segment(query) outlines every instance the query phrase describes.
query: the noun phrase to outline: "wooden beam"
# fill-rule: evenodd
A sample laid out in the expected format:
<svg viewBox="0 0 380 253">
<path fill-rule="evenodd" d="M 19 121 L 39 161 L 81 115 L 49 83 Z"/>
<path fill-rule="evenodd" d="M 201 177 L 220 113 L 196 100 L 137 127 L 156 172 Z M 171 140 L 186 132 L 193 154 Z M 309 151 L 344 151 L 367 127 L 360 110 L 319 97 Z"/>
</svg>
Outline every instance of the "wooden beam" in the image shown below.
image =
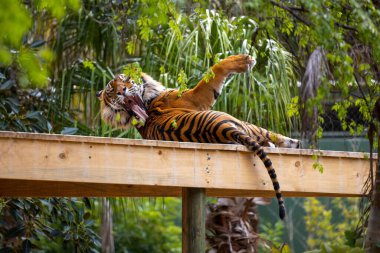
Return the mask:
<svg viewBox="0 0 380 253">
<path fill-rule="evenodd" d="M 205 189 L 199 188 L 184 188 L 182 194 L 182 253 L 205 252 L 205 244 L 206 240 L 205 235 L 206 205 L 206 196 Z"/>
<path fill-rule="evenodd" d="M 5 132 L 0 132 L 0 196 L 159 196 L 180 196 L 183 187 L 206 188 L 207 195 L 214 196 L 274 196 L 273 188 L 266 170 L 261 161 L 251 152 L 241 145 L 228 145 L 168 142 L 144 140 L 40 134 Z M 369 172 L 368 154 L 360 153 L 266 148 L 276 170 L 284 196 L 360 196 L 363 185 Z M 313 169 L 313 165 L 318 161 L 324 169 L 323 173 Z"/>
</svg>

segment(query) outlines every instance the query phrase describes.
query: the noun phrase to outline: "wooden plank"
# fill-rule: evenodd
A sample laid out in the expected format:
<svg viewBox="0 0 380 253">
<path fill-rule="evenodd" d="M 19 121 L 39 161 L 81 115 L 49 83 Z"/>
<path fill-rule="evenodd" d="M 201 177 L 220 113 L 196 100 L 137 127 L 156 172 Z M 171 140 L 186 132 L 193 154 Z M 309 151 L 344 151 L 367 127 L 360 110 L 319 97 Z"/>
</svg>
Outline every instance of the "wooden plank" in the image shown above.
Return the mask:
<svg viewBox="0 0 380 253">
<path fill-rule="evenodd" d="M 180 197 L 182 192 L 182 187 L 168 187 L 156 186 L 154 187 L 142 185 L 107 184 L 91 183 L 62 182 L 56 181 L 28 180 L 0 179 L 0 197 L 8 196 L 19 197 L 27 197 L 31 196 L 38 197 L 81 197 L 85 196 L 102 197 L 143 197 L 147 196 L 156 197 Z"/>
<path fill-rule="evenodd" d="M 182 187 L 206 188 L 209 196 L 274 196 L 270 179 L 261 161 L 253 154 L 240 145 L 229 145 L 167 142 L 143 140 L 40 134 L 0 132 L 0 196 L 7 196 L 175 196 L 180 196 Z M 361 153 L 284 149 L 266 149 L 276 170 L 284 196 L 360 196 L 363 184 L 369 172 L 368 154 Z M 324 168 L 323 174 L 314 169 L 312 155 L 318 155 L 318 161 Z"/>
<path fill-rule="evenodd" d="M 199 188 L 184 188 L 182 194 L 182 253 L 205 252 L 205 237 L 206 203 L 206 196 L 205 189 Z"/>
</svg>

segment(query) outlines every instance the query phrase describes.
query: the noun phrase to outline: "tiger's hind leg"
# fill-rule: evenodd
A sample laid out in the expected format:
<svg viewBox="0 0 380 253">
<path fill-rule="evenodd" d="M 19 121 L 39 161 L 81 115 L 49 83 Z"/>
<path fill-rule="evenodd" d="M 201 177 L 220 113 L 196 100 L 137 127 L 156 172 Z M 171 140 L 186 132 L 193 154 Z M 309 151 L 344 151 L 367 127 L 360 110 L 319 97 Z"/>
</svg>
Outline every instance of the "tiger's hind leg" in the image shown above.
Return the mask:
<svg viewBox="0 0 380 253">
<path fill-rule="evenodd" d="M 275 147 L 290 148 L 300 148 L 300 142 L 299 140 L 290 138 L 270 131 L 247 122 L 242 122 L 241 129 L 244 131 L 262 146 L 271 146 L 271 142 Z"/>
<path fill-rule="evenodd" d="M 225 79 L 231 74 L 237 73 L 241 73 L 245 72 L 249 70 L 253 67 L 255 61 L 251 56 L 242 54 L 240 55 L 233 55 L 226 58 L 222 60 L 218 63 L 214 65 L 211 69 L 214 75 L 207 82 L 204 77 L 195 87 L 184 94 L 183 99 L 189 99 L 195 103 L 197 107 L 197 110 L 210 110 L 216 101 L 218 97 L 221 93 L 223 88 Z"/>
<path fill-rule="evenodd" d="M 294 139 L 284 136 L 280 134 L 274 133 L 270 131 L 266 130 L 267 132 L 266 134 L 269 141 L 273 143 L 276 147 L 289 148 L 300 148 L 300 141 L 296 139 Z"/>
</svg>

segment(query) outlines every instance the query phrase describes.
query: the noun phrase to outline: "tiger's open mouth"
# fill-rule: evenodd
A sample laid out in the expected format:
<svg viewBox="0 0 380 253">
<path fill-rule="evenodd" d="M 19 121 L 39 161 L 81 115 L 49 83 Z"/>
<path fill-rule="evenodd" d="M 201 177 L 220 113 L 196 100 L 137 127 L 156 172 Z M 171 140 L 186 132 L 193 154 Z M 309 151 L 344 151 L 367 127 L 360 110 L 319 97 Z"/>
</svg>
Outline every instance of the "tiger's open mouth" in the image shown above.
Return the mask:
<svg viewBox="0 0 380 253">
<path fill-rule="evenodd" d="M 122 107 L 123 107 L 126 112 L 127 112 L 132 116 L 133 116 L 140 121 L 145 122 L 148 117 L 145 106 L 140 96 L 136 95 L 126 95 L 128 96 L 124 96 L 123 103 Z"/>
</svg>

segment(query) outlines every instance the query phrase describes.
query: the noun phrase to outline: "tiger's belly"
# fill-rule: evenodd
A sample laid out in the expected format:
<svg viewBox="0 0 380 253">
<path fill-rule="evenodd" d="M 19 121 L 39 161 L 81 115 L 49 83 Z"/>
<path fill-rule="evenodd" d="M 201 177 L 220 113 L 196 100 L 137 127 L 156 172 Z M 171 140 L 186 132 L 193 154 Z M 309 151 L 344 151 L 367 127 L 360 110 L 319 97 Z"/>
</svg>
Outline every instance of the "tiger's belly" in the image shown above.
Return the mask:
<svg viewBox="0 0 380 253">
<path fill-rule="evenodd" d="M 144 130 L 142 134 L 143 138 L 147 139 L 171 141 L 207 143 L 222 143 L 226 144 L 237 143 L 229 133 L 232 129 L 237 129 L 235 123 L 239 121 L 225 113 L 214 111 L 192 111 L 194 112 L 172 113 L 168 113 L 149 117 L 144 127 Z"/>
</svg>

